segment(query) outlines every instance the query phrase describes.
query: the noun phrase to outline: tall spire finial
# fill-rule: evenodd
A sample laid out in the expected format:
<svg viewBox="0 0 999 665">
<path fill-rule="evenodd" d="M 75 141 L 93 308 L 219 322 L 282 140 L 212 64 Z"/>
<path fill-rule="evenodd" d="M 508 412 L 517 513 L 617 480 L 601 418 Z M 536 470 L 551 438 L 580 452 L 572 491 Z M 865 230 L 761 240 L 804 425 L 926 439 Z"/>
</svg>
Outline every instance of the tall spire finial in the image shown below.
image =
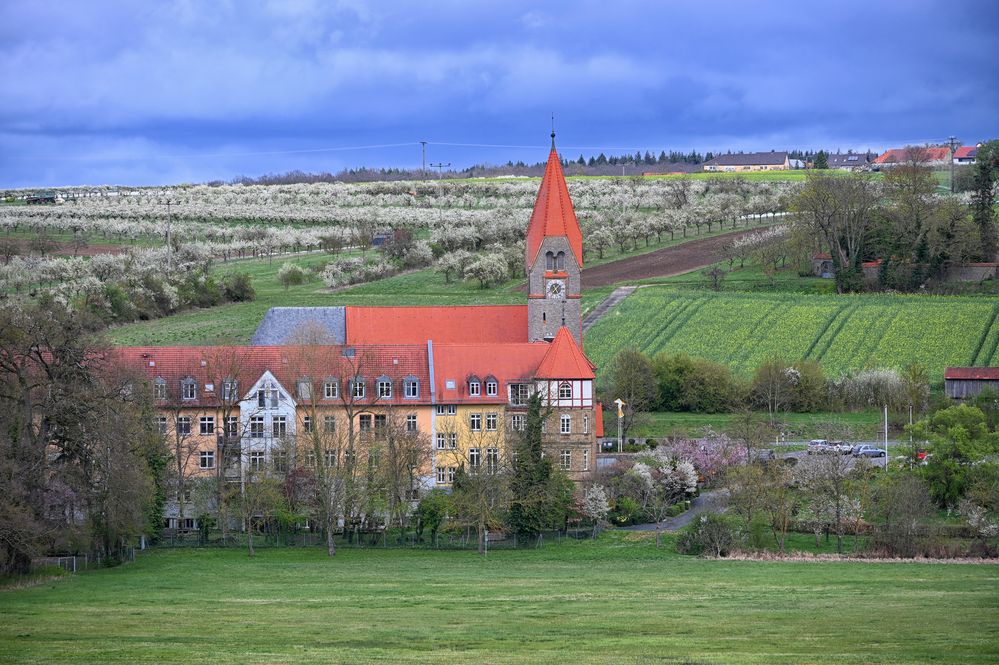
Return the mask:
<svg viewBox="0 0 999 665">
<path fill-rule="evenodd" d="M 555 120 L 554 113 L 552 113 L 552 133 L 551 131 L 552 147 L 551 145 L 553 152 L 555 149 Z"/>
</svg>

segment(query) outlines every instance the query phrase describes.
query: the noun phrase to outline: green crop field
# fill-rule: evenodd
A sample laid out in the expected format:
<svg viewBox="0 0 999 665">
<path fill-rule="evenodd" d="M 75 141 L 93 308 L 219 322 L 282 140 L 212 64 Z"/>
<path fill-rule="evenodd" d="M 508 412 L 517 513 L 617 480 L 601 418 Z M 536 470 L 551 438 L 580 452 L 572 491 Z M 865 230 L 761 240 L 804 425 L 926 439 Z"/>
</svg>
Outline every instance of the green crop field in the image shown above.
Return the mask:
<svg viewBox="0 0 999 665">
<path fill-rule="evenodd" d="M 60 579 L 31 588 L 0 591 L 0 662 L 11 663 L 265 663 L 645 663 L 740 664 L 994 663 L 999 661 L 999 567 L 992 565 L 839 562 L 825 563 L 704 560 L 677 555 L 667 539 L 658 551 L 650 534 L 606 533 L 596 542 L 550 544 L 541 549 L 497 550 L 484 559 L 468 551 L 344 549 L 331 561 L 318 549 L 263 549 L 251 560 L 241 550 L 183 549 L 148 552 L 127 566 Z"/>
<path fill-rule="evenodd" d="M 647 287 L 637 291 L 587 332 L 586 351 L 597 365 L 606 367 L 620 348 L 632 347 L 651 355 L 663 351 L 707 358 L 729 365 L 734 371 L 746 376 L 769 357 L 780 356 L 791 361 L 804 358 L 819 360 L 828 375 L 875 367 L 901 367 L 913 361 L 925 365 L 934 383 L 940 383 L 946 366 L 986 366 L 999 364 L 999 304 L 993 299 L 945 296 L 758 294 L 679 291 L 663 287 Z"/>
</svg>

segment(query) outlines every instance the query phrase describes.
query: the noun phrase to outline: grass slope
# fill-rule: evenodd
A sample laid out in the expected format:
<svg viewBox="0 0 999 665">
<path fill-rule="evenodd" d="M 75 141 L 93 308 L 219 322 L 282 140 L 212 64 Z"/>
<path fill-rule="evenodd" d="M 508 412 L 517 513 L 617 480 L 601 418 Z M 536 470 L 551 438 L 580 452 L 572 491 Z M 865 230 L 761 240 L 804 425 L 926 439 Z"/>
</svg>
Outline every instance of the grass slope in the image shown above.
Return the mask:
<svg viewBox="0 0 999 665">
<path fill-rule="evenodd" d="M 640 288 L 587 333 L 587 353 L 598 366 L 606 366 L 620 348 L 633 347 L 651 355 L 663 351 L 708 358 L 729 365 L 735 372 L 747 375 L 770 356 L 779 355 L 788 359 L 812 358 L 820 361 L 828 375 L 874 367 L 899 367 L 915 361 L 925 365 L 934 381 L 940 382 L 945 366 L 988 365 L 999 361 L 992 348 L 997 339 L 996 304 L 991 299 L 968 297 L 881 295 L 813 295 L 786 293 L 768 294 L 693 292 L 660 287 Z"/>
<path fill-rule="evenodd" d="M 667 547 L 657 551 L 649 535 L 613 533 L 594 543 L 568 543 L 536 550 L 494 551 L 486 560 L 466 551 L 344 550 L 332 561 L 317 549 L 264 549 L 252 560 L 239 550 L 157 550 L 122 568 L 86 574 L 29 589 L 0 592 L 0 661 L 23 663 L 127 663 L 146 662 L 239 664 L 320 662 L 463 663 L 606 663 L 635 662 L 772 664 L 793 663 L 993 663 L 999 660 L 999 567 L 988 565 L 945 565 L 902 563 L 727 562 L 681 557 Z"/>
</svg>

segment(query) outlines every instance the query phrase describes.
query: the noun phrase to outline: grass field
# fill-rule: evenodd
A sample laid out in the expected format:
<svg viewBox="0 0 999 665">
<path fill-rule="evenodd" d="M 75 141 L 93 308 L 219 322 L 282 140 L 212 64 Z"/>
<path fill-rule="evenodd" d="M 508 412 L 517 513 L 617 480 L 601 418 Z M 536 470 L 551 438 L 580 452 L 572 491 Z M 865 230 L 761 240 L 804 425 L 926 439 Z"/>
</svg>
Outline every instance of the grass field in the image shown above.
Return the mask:
<svg viewBox="0 0 999 665">
<path fill-rule="evenodd" d="M 598 366 L 606 366 L 620 348 L 632 347 L 651 355 L 663 351 L 708 358 L 727 365 L 746 376 L 768 358 L 776 355 L 792 360 L 807 358 L 820 361 L 827 375 L 874 367 L 900 367 L 914 361 L 925 365 L 933 383 L 940 383 L 946 366 L 984 366 L 999 363 L 999 305 L 992 299 L 969 297 L 880 295 L 826 296 L 822 295 L 691 292 L 662 287 L 648 287 L 635 292 L 588 332 L 586 351 Z"/>
<path fill-rule="evenodd" d="M 882 427 L 880 411 L 875 410 L 853 412 L 833 413 L 780 413 L 778 419 L 787 440 L 806 440 L 814 438 L 861 440 L 877 440 Z M 728 413 L 711 414 L 676 412 L 653 412 L 640 415 L 627 437 L 640 439 L 673 435 L 697 437 L 702 436 L 708 428 L 716 432 L 722 432 L 731 425 L 737 415 Z M 605 412 L 605 432 L 613 434 L 616 430 L 616 415 L 611 409 Z M 765 412 L 759 415 L 760 422 L 768 422 L 768 417 Z"/>
<path fill-rule="evenodd" d="M 150 552 L 124 567 L 64 578 L 32 588 L 0 592 L 0 663 L 303 663 L 732 663 L 743 664 L 822 663 L 993 663 L 999 661 L 999 566 L 899 563 L 716 562 L 677 555 L 668 544 L 657 552 L 650 534 L 605 533 L 598 541 L 549 545 L 539 550 L 494 551 L 485 559 L 466 551 L 345 549 L 332 561 L 317 549 L 264 549 L 252 560 L 241 550 L 183 549 Z"/>
</svg>

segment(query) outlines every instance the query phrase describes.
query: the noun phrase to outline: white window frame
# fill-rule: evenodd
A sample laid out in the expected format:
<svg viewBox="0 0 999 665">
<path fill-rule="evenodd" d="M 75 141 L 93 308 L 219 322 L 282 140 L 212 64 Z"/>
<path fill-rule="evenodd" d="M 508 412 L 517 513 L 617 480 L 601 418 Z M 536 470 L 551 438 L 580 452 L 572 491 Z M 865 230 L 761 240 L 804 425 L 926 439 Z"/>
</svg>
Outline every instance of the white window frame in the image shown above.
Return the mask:
<svg viewBox="0 0 999 665">
<path fill-rule="evenodd" d="M 272 434 L 273 438 L 280 438 L 288 436 L 288 422 L 286 416 L 274 416 L 272 419 Z"/>
<path fill-rule="evenodd" d="M 418 423 L 416 414 L 410 414 L 406 416 L 406 431 L 411 433 L 418 431 Z"/>
<path fill-rule="evenodd" d="M 436 435 L 436 446 L 438 450 L 442 450 L 446 449 L 446 434 L 442 432 L 438 432 Z"/>
<path fill-rule="evenodd" d="M 265 421 L 264 416 L 251 416 L 249 420 L 249 432 L 250 438 L 264 438 L 264 433 Z"/>
<path fill-rule="evenodd" d="M 154 399 L 160 400 L 164 400 L 167 398 L 166 381 L 160 377 L 157 377 L 154 382 Z"/>
<path fill-rule="evenodd" d="M 498 448 L 494 447 L 486 448 L 486 461 L 487 469 L 491 472 L 496 472 L 498 469 L 499 456 L 498 458 Z"/>
<path fill-rule="evenodd" d="M 178 416 L 175 425 L 175 430 L 178 435 L 192 435 L 192 419 L 188 416 Z"/>
<path fill-rule="evenodd" d="M 447 468 L 447 481 L 449 484 L 453 484 L 455 479 L 456 472 L 457 468 L 452 466 Z"/>
<path fill-rule="evenodd" d="M 560 453 L 560 470 L 567 471 L 571 470 L 572 449 L 562 449 Z"/>
<path fill-rule="evenodd" d="M 197 383 L 192 380 L 185 380 L 181 382 L 181 399 L 187 401 L 194 401 L 197 397 Z"/>
<path fill-rule="evenodd" d="M 469 396 L 481 396 L 481 383 L 477 380 L 473 380 L 468 383 L 469 389 Z"/>
<path fill-rule="evenodd" d="M 437 466 L 436 469 L 436 477 L 437 483 L 442 484 L 446 483 L 447 472 L 447 468 L 443 466 Z"/>
<path fill-rule="evenodd" d="M 325 415 L 323 421 L 323 433 L 334 433 L 336 430 L 336 420 L 335 416 L 331 415 Z"/>
<path fill-rule="evenodd" d="M 560 419 L 560 434 L 564 435 L 568 435 L 572 433 L 571 418 L 570 414 L 561 414 Z"/>
<path fill-rule="evenodd" d="M 582 414 L 582 424 L 583 434 L 589 434 L 589 414 Z"/>
<path fill-rule="evenodd" d="M 222 391 L 221 396 L 224 401 L 231 401 L 238 398 L 237 381 L 233 379 L 224 379 L 222 383 Z"/>
<path fill-rule="evenodd" d="M 262 451 L 251 451 L 249 455 L 249 468 L 255 471 L 259 471 L 263 469 L 265 465 L 265 453 Z"/>
<path fill-rule="evenodd" d="M 481 449 L 477 447 L 472 447 L 474 448 L 469 448 L 469 452 L 468 456 L 470 468 L 478 468 L 480 465 L 482 460 Z"/>
<path fill-rule="evenodd" d="M 565 399 L 572 399 L 572 387 L 571 383 L 567 382 L 561 382 L 558 387 L 558 397 L 560 400 Z"/>
<path fill-rule="evenodd" d="M 208 469 L 215 469 L 215 451 L 211 450 L 201 450 L 199 456 L 199 468 L 207 470 Z"/>
<path fill-rule="evenodd" d="M 482 431 L 482 413 L 469 413 L 469 430 L 473 432 L 478 432 Z"/>
<path fill-rule="evenodd" d="M 392 399 L 392 380 L 379 379 L 377 383 L 377 394 L 379 399 Z"/>
<path fill-rule="evenodd" d="M 448 438 L 449 448 L 453 450 L 457 448 L 458 435 L 456 431 L 448 433 Z"/>
<path fill-rule="evenodd" d="M 338 382 L 334 380 L 328 380 L 324 382 L 324 399 L 337 399 L 339 396 Z"/>
<path fill-rule="evenodd" d="M 525 431 L 527 418 L 526 414 L 513 414 L 511 417 L 511 429 L 514 431 Z"/>
<path fill-rule="evenodd" d="M 158 416 L 155 421 L 158 433 L 162 435 L 167 434 L 168 430 L 168 418 L 165 416 Z"/>
<path fill-rule="evenodd" d="M 498 382 L 494 380 L 488 380 L 486 383 L 486 395 L 494 397 L 498 395 Z"/>
<path fill-rule="evenodd" d="M 589 471 L 589 462 L 590 452 L 588 448 L 583 451 L 583 471 Z"/>
<path fill-rule="evenodd" d="M 199 420 L 199 434 L 203 436 L 211 435 L 215 433 L 215 420 L 214 416 L 201 416 Z"/>
<path fill-rule="evenodd" d="M 235 436 L 239 431 L 239 416 L 229 416 L 225 419 L 224 434 L 227 436 Z"/>
<path fill-rule="evenodd" d="M 312 381 L 305 379 L 301 379 L 295 384 L 299 400 L 310 401 L 312 398 Z"/>
<path fill-rule="evenodd" d="M 490 413 L 487 413 L 485 419 L 485 431 L 497 431 L 497 426 L 498 414 L 494 412 Z"/>
<path fill-rule="evenodd" d="M 352 382 L 352 394 L 354 399 L 364 399 L 365 397 L 366 386 L 363 378 L 355 378 Z"/>
<path fill-rule="evenodd" d="M 404 381 L 404 397 L 408 399 L 415 399 L 419 398 L 419 381 L 415 379 L 408 379 Z"/>
<path fill-rule="evenodd" d="M 313 427 L 312 417 L 308 415 L 304 415 L 302 420 L 303 426 L 303 433 L 312 433 Z"/>
</svg>

